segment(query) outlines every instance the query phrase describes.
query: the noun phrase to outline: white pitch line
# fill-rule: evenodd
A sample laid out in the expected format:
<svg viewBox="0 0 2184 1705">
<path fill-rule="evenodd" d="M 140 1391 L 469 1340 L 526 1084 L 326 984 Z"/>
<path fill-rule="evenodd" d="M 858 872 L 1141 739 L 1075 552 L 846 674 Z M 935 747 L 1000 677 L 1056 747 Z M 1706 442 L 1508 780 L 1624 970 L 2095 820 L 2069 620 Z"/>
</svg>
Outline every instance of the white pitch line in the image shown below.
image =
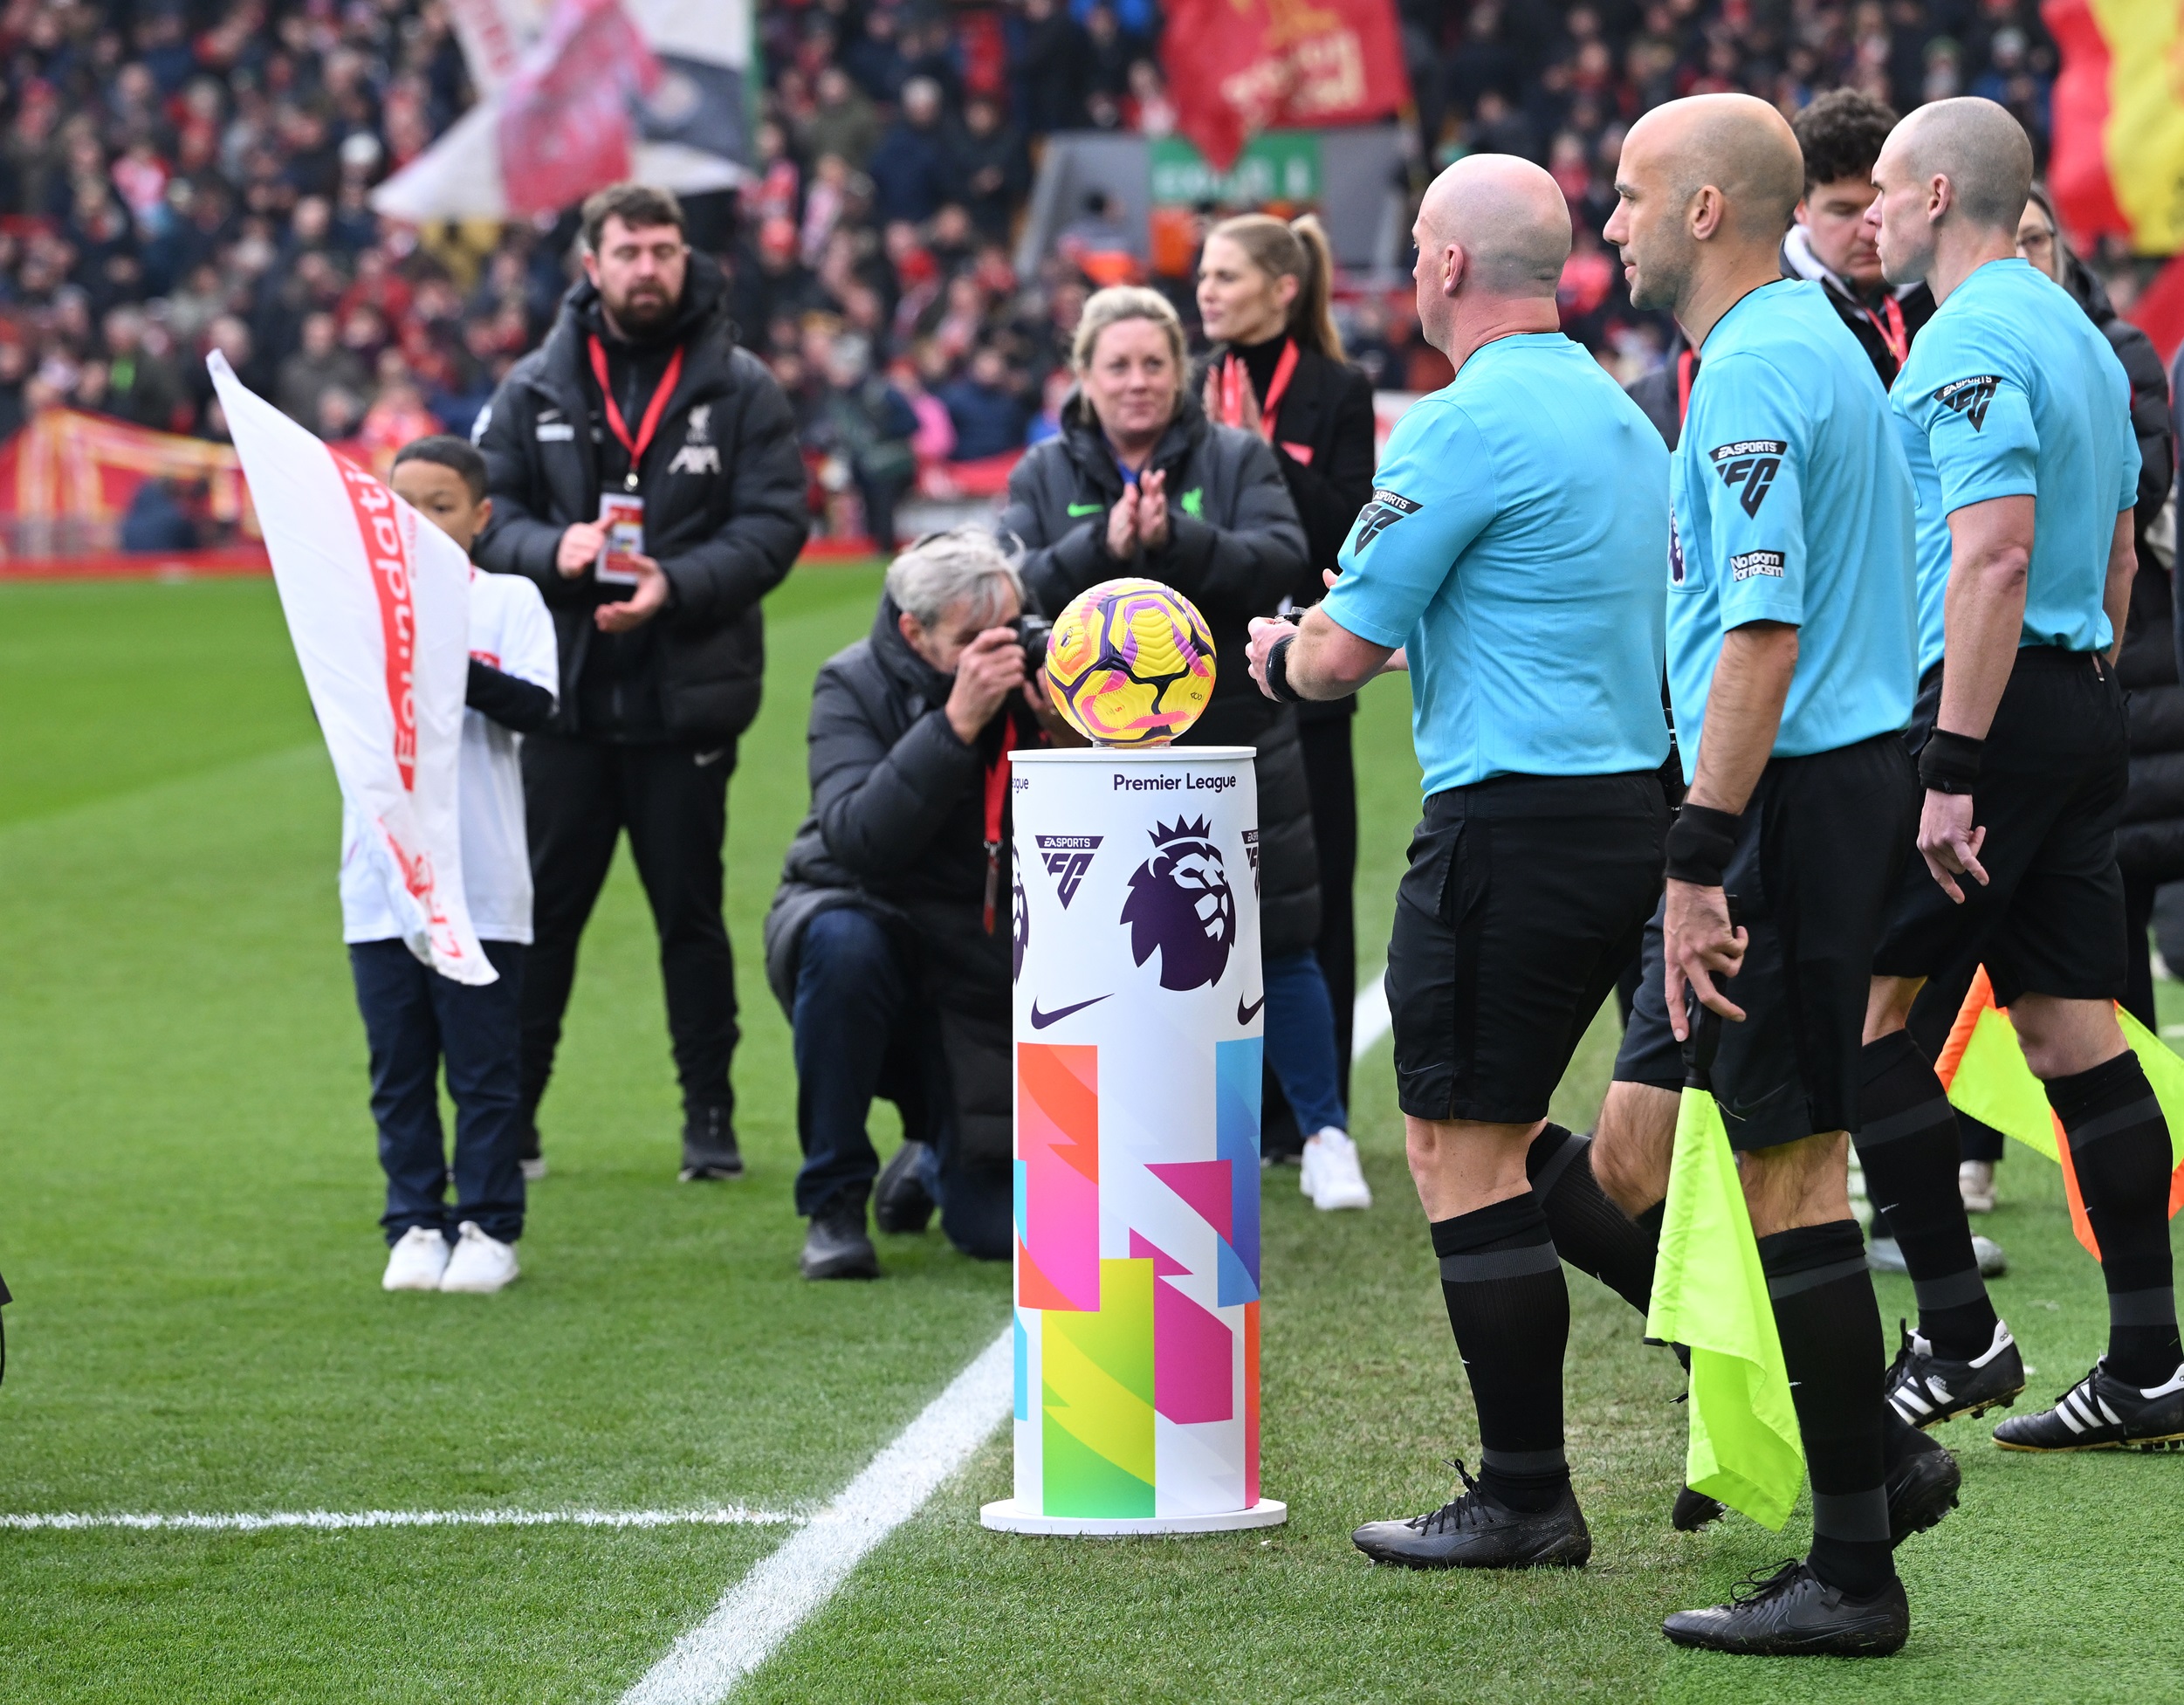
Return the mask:
<svg viewBox="0 0 2184 1705">
<path fill-rule="evenodd" d="M 276 1511 L 214 1514 L 109 1513 L 100 1512 L 0 1513 L 0 1530 L 112 1530 L 248 1532 L 278 1530 L 342 1530 L 449 1527 L 522 1527 L 560 1525 L 615 1529 L 644 1529 L 678 1526 L 801 1525 L 807 1517 L 735 1505 L 684 1509 L 536 1511 L 514 1509 L 451 1510 Z"/>
<path fill-rule="evenodd" d="M 680 1638 L 663 1659 L 623 1696 L 622 1705 L 718 1705 L 803 1622 L 822 1607 L 862 1559 L 920 1509 L 1013 1410 L 1013 1329 L 1004 1331 L 824 1509 L 723 1596 L 705 1620 Z"/>
<path fill-rule="evenodd" d="M 1385 992 L 1384 971 L 1374 973 L 1364 988 L 1358 993 L 1354 1004 L 1352 1063 L 1360 1062 L 1391 1028 L 1391 1017 Z"/>
</svg>

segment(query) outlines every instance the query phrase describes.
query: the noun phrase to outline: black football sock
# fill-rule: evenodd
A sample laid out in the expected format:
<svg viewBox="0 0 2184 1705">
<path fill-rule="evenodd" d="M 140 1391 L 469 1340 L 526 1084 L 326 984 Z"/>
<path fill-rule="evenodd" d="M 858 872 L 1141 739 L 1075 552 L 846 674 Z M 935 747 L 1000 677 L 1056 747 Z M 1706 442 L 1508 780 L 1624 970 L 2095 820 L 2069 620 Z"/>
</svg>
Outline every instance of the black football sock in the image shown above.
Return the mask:
<svg viewBox="0 0 2184 1705">
<path fill-rule="evenodd" d="M 2091 1070 L 2047 1082 L 2047 1097 L 2064 1125 L 2080 1195 L 2099 1248 L 2112 1322 L 2106 1365 L 2111 1375 L 2144 1388 L 2174 1378 L 2184 1356 L 2180 1350 L 2167 1215 L 2172 1149 L 2165 1118 L 2136 1055 L 2127 1051 Z"/>
<path fill-rule="evenodd" d="M 1440 1267 L 1446 1305 L 1478 1411 L 1482 1454 L 1481 1488 L 1497 1502 L 1520 1512 L 1538 1513 L 1555 1507 L 1569 1487 L 1569 1471 L 1563 1451 L 1562 1364 L 1569 1329 L 1569 1296 L 1548 1219 L 1529 1191 L 1472 1213 L 1431 1223 L 1431 1233 Z"/>
<path fill-rule="evenodd" d="M 1885 1590 L 1894 1576 L 1884 1464 L 1884 1361 L 1879 1313 L 1865 1259 L 1865 1240 L 1855 1220 L 1846 1220 L 1775 1234 L 1757 1241 L 1803 1437 L 1813 1498 L 1814 1538 L 1808 1562 L 1822 1581 L 1857 1598 Z"/>
<path fill-rule="evenodd" d="M 1855 1139 L 1870 1198 L 1899 1247 L 1916 1293 L 1921 1331 L 1940 1358 L 1965 1362 L 1985 1353 L 1992 1344 L 1997 1317 L 1980 1273 L 1958 1182 L 1960 1145 L 1954 1117 L 1938 1077 L 1907 1032 L 1899 1031 L 1862 1048 L 1861 1130 Z"/>
<path fill-rule="evenodd" d="M 1557 1252 L 1562 1260 L 1593 1276 L 1644 1315 L 1649 1309 L 1659 1234 L 1658 1218 L 1650 1228 L 1634 1221 L 1602 1191 L 1591 1169 L 1591 1139 L 1549 1123 L 1527 1152 L 1526 1164 L 1534 1194 L 1543 1207 Z"/>
</svg>

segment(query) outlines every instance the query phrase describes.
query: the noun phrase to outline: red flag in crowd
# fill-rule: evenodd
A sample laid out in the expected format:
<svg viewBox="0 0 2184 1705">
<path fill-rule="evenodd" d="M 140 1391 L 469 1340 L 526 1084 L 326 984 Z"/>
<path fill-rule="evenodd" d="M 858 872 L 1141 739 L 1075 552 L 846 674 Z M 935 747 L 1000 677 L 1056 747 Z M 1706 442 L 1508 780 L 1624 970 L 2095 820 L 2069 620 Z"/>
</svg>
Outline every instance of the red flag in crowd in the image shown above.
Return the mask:
<svg viewBox="0 0 2184 1705">
<path fill-rule="evenodd" d="M 507 206 L 518 217 L 555 212 L 599 187 L 629 176 L 631 159 L 631 107 L 635 96 L 649 93 L 662 75 L 658 61 L 615 0 L 559 0 L 551 16 L 542 52 L 509 83 L 498 114 L 499 155 Z"/>
<path fill-rule="evenodd" d="M 1249 137 L 1265 129 L 1358 123 L 1391 116 L 1408 102 L 1410 95 L 1392 0 L 1170 0 L 1162 56 L 1183 131 L 1216 168 L 1226 170 Z"/>
</svg>

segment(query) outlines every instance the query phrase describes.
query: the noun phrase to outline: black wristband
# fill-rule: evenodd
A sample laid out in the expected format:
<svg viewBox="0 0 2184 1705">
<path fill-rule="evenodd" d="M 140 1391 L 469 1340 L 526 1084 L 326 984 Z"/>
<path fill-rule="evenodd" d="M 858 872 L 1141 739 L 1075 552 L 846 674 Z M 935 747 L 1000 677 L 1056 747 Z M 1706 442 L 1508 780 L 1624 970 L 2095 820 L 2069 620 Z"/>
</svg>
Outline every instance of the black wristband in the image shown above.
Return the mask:
<svg viewBox="0 0 2184 1705">
<path fill-rule="evenodd" d="M 1297 637 L 1293 631 L 1276 640 L 1265 658 L 1264 675 L 1270 695 L 1275 701 L 1287 704 L 1301 702 L 1301 695 L 1293 688 L 1288 678 L 1287 662 L 1288 650 Z"/>
<path fill-rule="evenodd" d="M 1670 878 L 1705 887 L 1720 887 L 1726 866 L 1734 851 L 1739 815 L 1686 801 L 1670 826 L 1665 842 L 1665 874 Z"/>
<path fill-rule="evenodd" d="M 1984 741 L 1937 728 L 1931 733 L 1920 752 L 1918 767 L 1920 780 L 1926 790 L 1952 794 L 1969 794 L 1974 791 L 1982 760 Z"/>
</svg>

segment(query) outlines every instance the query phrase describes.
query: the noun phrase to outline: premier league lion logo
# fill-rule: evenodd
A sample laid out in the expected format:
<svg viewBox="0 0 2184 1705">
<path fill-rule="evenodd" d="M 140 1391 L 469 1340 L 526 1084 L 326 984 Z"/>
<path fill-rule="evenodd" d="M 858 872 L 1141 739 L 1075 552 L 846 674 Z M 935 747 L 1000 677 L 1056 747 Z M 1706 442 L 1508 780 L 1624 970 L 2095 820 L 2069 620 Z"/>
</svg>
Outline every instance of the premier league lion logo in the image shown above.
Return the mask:
<svg viewBox="0 0 2184 1705">
<path fill-rule="evenodd" d="M 1119 920 L 1131 925 L 1133 959 L 1142 967 L 1157 948 L 1161 952 L 1160 986 L 1178 992 L 1211 985 L 1220 980 L 1238 931 L 1235 904 L 1221 854 L 1208 836 L 1208 824 L 1204 819 L 1157 827 L 1151 835 L 1156 851 L 1130 878 L 1130 893 Z"/>
<path fill-rule="evenodd" d="M 1030 930 L 1027 900 L 1020 867 L 1013 872 L 1013 983 L 1020 978 L 1028 943 Z"/>
</svg>

